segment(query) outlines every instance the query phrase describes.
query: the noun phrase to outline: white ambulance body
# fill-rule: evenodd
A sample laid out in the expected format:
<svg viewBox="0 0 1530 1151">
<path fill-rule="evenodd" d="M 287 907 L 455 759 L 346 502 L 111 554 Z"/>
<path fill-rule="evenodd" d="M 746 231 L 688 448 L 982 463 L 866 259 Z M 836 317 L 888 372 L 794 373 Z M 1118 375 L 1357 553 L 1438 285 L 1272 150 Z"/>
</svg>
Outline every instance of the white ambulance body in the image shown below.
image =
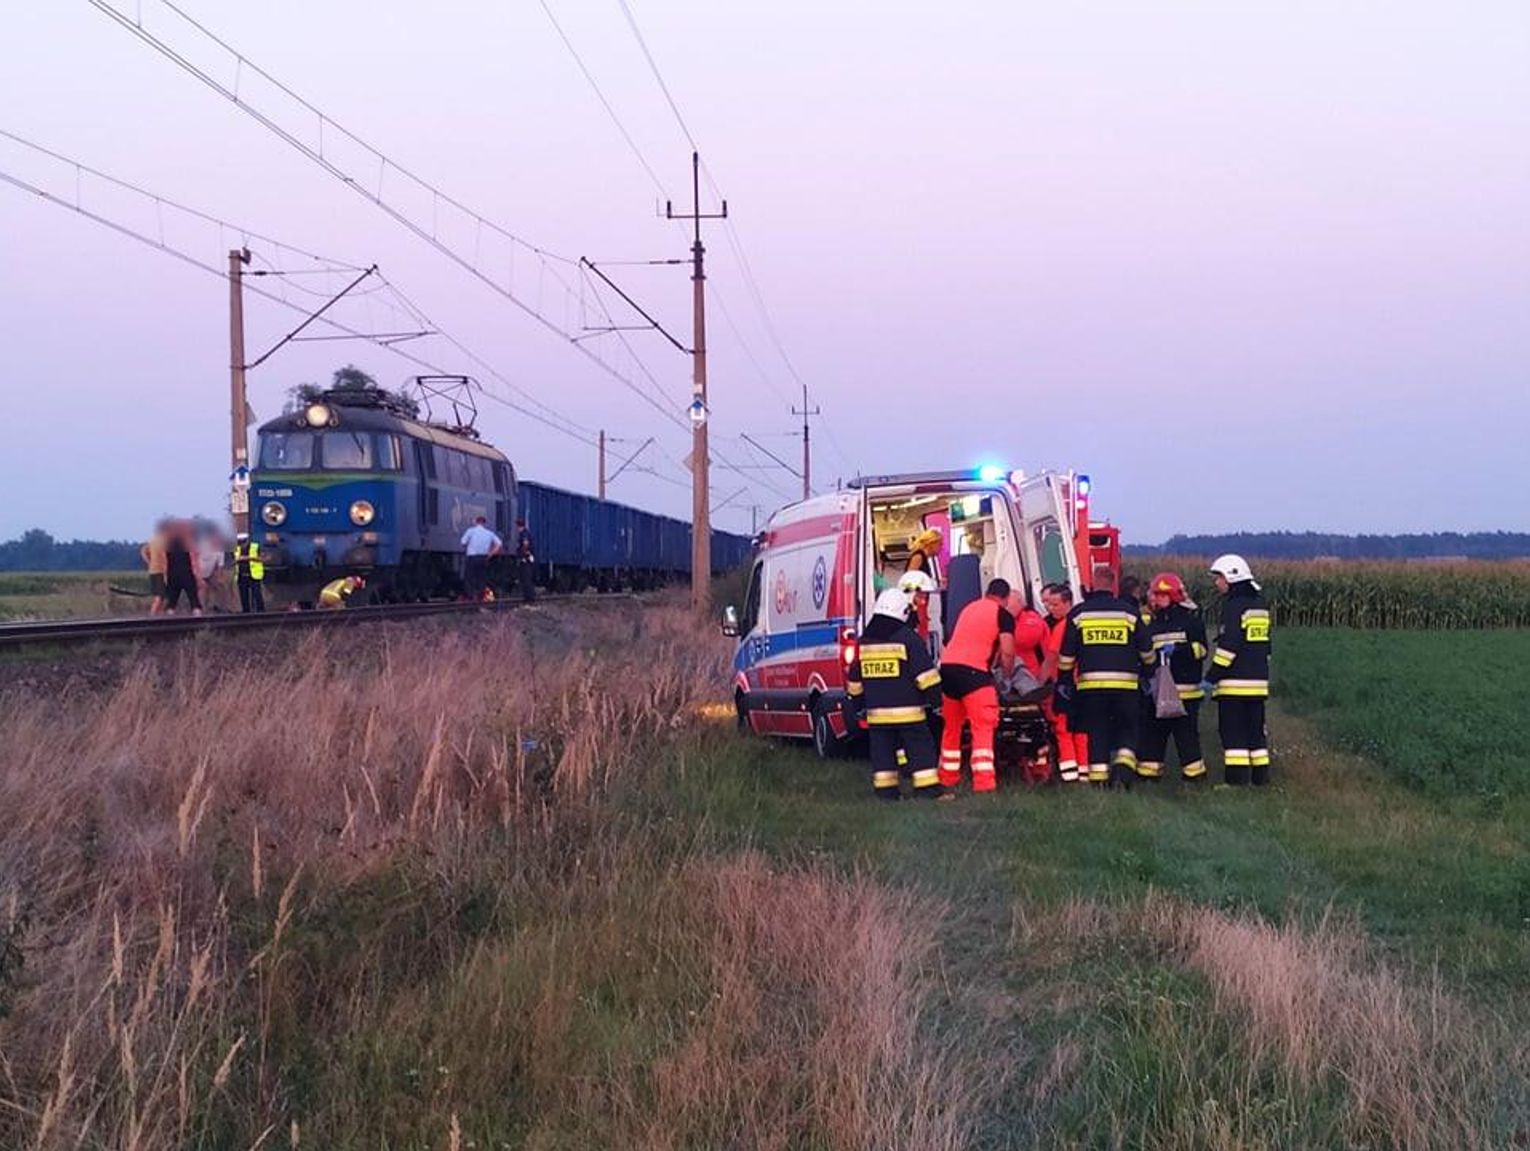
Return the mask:
<svg viewBox="0 0 1530 1151">
<path fill-rule="evenodd" d="M 736 626 L 726 629 L 739 637 L 734 667 L 734 698 L 741 724 L 758 733 L 812 740 L 820 755 L 830 756 L 849 735 L 844 714 L 846 666 L 854 657 L 856 638 L 881 588 L 894 585 L 905 571 L 913 538 L 934 527 L 944 538 L 931 572 L 940 588 L 930 604 L 931 643 L 938 657 L 949 607 L 962 606 L 993 578 L 1004 578 L 1039 610 L 1041 586 L 1055 581 L 1069 584 L 1077 596 L 1081 590 L 1076 537 L 1076 493 L 1088 493 L 1087 478 L 1046 471 L 1030 478 L 986 467 L 980 471 L 863 477 L 847 489 L 795 503 L 775 513 L 764 529 Z M 961 588 L 952 588 L 947 572 L 957 575 Z"/>
</svg>

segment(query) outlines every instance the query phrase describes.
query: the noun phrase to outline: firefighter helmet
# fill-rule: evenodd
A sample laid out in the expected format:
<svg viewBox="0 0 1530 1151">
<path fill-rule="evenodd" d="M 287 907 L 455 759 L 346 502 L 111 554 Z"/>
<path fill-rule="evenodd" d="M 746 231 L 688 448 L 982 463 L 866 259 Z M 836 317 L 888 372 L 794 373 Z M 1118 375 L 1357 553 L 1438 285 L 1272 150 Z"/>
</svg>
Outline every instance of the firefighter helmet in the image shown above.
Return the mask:
<svg viewBox="0 0 1530 1151">
<path fill-rule="evenodd" d="M 1172 603 L 1180 603 L 1186 599 L 1186 591 L 1183 583 L 1178 574 L 1171 572 L 1163 572 L 1153 577 L 1149 586 L 1149 592 L 1167 595 Z"/>
<path fill-rule="evenodd" d="M 925 572 L 921 570 L 912 570 L 904 573 L 898 580 L 897 589 L 911 596 L 915 593 L 931 593 L 937 590 L 937 586 L 932 578 Z"/>
<path fill-rule="evenodd" d="M 873 614 L 886 616 L 903 621 L 907 615 L 909 607 L 909 597 L 905 592 L 896 588 L 889 588 L 880 594 L 875 603 Z"/>
<path fill-rule="evenodd" d="M 1249 582 L 1257 591 L 1261 587 L 1254 579 L 1253 574 L 1246 560 L 1240 555 L 1229 553 L 1219 557 L 1210 565 L 1211 574 L 1220 575 L 1230 583 Z"/>
</svg>

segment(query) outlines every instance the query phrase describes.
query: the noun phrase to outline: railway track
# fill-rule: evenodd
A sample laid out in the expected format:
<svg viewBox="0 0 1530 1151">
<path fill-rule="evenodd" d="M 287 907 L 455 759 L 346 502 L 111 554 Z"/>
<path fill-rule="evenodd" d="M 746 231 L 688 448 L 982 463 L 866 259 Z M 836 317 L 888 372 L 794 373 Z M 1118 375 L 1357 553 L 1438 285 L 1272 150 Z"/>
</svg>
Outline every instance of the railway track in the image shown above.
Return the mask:
<svg viewBox="0 0 1530 1151">
<path fill-rule="evenodd" d="M 369 623 L 471 613 L 504 614 L 526 606 L 519 600 L 503 600 L 492 603 L 444 602 L 362 606 L 333 610 L 291 611 L 242 614 L 229 613 L 198 616 L 152 616 L 32 621 L 0 625 L 0 652 L 35 646 L 66 645 L 95 642 L 169 639 L 196 633 L 286 629 L 301 631 L 316 628 L 348 627 Z M 554 595 L 537 597 L 536 603 L 559 602 L 578 597 Z"/>
</svg>

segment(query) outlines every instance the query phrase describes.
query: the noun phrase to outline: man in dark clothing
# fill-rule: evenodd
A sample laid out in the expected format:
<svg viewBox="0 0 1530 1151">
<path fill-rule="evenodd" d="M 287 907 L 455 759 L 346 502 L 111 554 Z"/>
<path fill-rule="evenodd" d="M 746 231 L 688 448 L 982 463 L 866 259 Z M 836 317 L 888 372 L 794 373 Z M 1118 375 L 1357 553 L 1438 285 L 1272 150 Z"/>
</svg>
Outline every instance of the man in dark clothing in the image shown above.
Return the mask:
<svg viewBox="0 0 1530 1151">
<path fill-rule="evenodd" d="M 936 766 L 936 748 L 927 721 L 927 708 L 940 704 L 941 673 L 934 665 L 927 646 L 908 622 L 909 596 L 899 589 L 888 589 L 879 596 L 873 615 L 859 638 L 856 657 L 847 670 L 847 692 L 850 714 L 865 724 L 870 745 L 874 793 L 882 799 L 899 800 L 902 775 L 909 775 L 915 797 L 938 797 L 943 791 Z"/>
<path fill-rule="evenodd" d="M 1269 781 L 1270 761 L 1264 709 L 1269 690 L 1269 662 L 1271 647 L 1271 618 L 1269 608 L 1245 559 L 1232 553 L 1218 558 L 1209 568 L 1225 598 L 1217 644 L 1204 688 L 1211 692 L 1218 706 L 1218 729 L 1224 752 L 1225 781 L 1231 785 L 1264 785 Z"/>
<path fill-rule="evenodd" d="M 535 598 L 534 578 L 535 572 L 535 561 L 533 539 L 524 518 L 517 518 L 516 555 L 519 587 L 523 601 L 529 603 Z"/>
<path fill-rule="evenodd" d="M 202 608 L 198 588 L 190 523 L 178 522 L 170 526 L 166 539 L 166 564 L 165 611 L 173 614 L 183 592 L 193 615 L 202 615 Z"/>
<path fill-rule="evenodd" d="M 1090 782 L 1128 786 L 1137 768 L 1136 748 L 1141 708 L 1139 689 L 1142 668 L 1153 660 L 1151 642 L 1136 605 L 1109 592 L 1109 569 L 1096 570 L 1096 587 L 1069 614 L 1057 665 L 1060 677 L 1070 677 L 1077 692 L 1076 706 L 1078 718 L 1087 738 Z"/>
</svg>

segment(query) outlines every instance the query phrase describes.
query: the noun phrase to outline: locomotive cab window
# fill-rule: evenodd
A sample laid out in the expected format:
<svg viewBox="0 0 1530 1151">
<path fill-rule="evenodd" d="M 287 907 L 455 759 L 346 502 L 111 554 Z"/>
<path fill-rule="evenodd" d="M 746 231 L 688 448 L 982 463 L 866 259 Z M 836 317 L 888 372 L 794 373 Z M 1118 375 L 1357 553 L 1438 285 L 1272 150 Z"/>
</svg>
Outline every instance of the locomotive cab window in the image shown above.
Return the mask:
<svg viewBox="0 0 1530 1151">
<path fill-rule="evenodd" d="M 332 469 L 357 470 L 370 470 L 374 467 L 373 436 L 369 431 L 331 431 L 323 434 L 322 453 L 323 466 Z"/>
<path fill-rule="evenodd" d="M 377 435 L 377 466 L 383 470 L 393 471 L 402 470 L 402 462 L 399 442 L 397 436 L 385 433 Z"/>
<path fill-rule="evenodd" d="M 269 470 L 307 470 L 313 466 L 314 458 L 315 436 L 308 432 L 267 432 L 262 436 L 260 451 L 260 467 Z"/>
</svg>

